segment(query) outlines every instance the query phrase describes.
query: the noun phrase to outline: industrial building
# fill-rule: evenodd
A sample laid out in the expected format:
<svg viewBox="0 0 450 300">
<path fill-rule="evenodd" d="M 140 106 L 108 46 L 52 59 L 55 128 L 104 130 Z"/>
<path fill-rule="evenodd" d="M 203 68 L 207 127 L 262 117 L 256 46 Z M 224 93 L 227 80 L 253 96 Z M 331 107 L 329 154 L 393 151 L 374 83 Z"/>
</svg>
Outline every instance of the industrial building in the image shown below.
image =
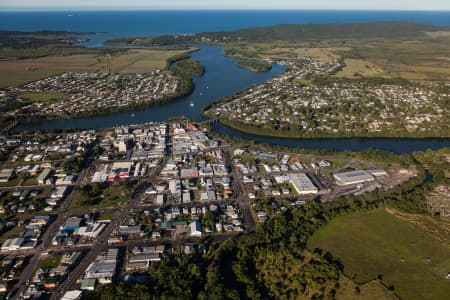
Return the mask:
<svg viewBox="0 0 450 300">
<path fill-rule="evenodd" d="M 118 249 L 108 249 L 106 255 L 99 256 L 95 262 L 91 263 L 84 273 L 84 279 L 97 279 L 99 284 L 107 284 L 111 283 L 116 271 L 117 261 Z"/>
<path fill-rule="evenodd" d="M 333 175 L 335 180 L 336 180 L 337 185 L 344 186 L 346 185 L 359 184 L 367 182 L 374 181 L 374 176 L 372 175 L 368 172 L 364 170 L 355 170 L 357 171 L 353 171 L 341 173 L 337 173 Z"/>
<path fill-rule="evenodd" d="M 303 173 L 290 173 L 292 174 L 288 174 L 289 180 L 299 195 L 313 194 L 317 194 L 319 189 L 315 186 L 307 175 Z"/>
</svg>

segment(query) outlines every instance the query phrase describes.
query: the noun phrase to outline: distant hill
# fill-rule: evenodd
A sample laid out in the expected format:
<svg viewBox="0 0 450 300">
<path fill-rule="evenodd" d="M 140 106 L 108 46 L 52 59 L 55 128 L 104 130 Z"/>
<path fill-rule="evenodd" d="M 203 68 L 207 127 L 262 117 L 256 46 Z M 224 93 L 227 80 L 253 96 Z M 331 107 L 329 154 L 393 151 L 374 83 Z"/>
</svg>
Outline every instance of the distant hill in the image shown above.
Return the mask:
<svg viewBox="0 0 450 300">
<path fill-rule="evenodd" d="M 450 27 L 445 27 L 402 21 L 397 22 L 354 23 L 306 24 L 285 24 L 266 27 L 256 27 L 238 30 L 231 32 L 222 32 L 202 33 L 201 36 L 217 39 L 255 41 L 282 40 L 289 41 L 293 41 L 315 39 L 338 39 L 383 38 L 401 38 L 422 37 L 427 32 L 450 30 Z"/>
<path fill-rule="evenodd" d="M 254 27 L 227 32 L 223 31 L 217 32 L 205 32 L 192 35 L 179 35 L 169 36 L 125 38 L 106 41 L 105 44 L 120 44 L 150 46 L 158 46 L 177 45 L 196 42 L 235 42 L 239 41 L 256 42 L 281 41 L 295 41 L 325 39 L 358 39 L 365 38 L 369 39 L 388 38 L 418 38 L 425 37 L 427 32 L 450 31 L 450 26 L 439 26 L 403 21 L 398 21 L 394 22 L 351 23 L 309 24 L 284 24 L 266 27 Z"/>
<path fill-rule="evenodd" d="M 80 32 L 58 31 L 51 31 L 47 30 L 31 32 L 14 31 L 10 31 L 0 30 L 0 47 L 5 48 L 36 48 L 48 45 L 71 45 L 75 43 L 87 39 L 83 38 L 80 38 L 81 35 L 94 34 L 90 32 Z"/>
</svg>

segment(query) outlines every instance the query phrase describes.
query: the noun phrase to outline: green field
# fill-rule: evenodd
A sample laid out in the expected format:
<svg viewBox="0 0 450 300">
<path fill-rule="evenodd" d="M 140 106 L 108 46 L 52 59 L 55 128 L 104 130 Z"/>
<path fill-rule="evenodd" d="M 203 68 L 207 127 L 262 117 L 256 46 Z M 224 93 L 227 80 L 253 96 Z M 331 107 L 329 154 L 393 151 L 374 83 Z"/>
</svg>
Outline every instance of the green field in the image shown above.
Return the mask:
<svg viewBox="0 0 450 300">
<path fill-rule="evenodd" d="M 171 50 L 149 49 L 133 49 L 112 56 L 112 71 L 115 73 L 147 73 L 152 72 L 158 69 L 165 69 L 167 66 L 167 62 L 169 58 L 188 52 L 185 50 Z"/>
<path fill-rule="evenodd" d="M 339 300 L 393 300 L 398 298 L 394 294 L 385 287 L 378 281 L 373 281 L 360 285 L 356 284 L 349 279 L 344 276 L 341 276 L 339 282 L 339 288 L 336 294 L 336 299 Z"/>
<path fill-rule="evenodd" d="M 62 255 L 54 254 L 50 254 L 52 255 L 48 255 L 41 258 L 38 264 L 38 268 L 46 269 L 47 268 L 54 268 L 58 266 L 62 258 Z"/>
<path fill-rule="evenodd" d="M 63 99 L 63 98 L 67 96 L 63 93 L 59 93 L 41 92 L 27 92 L 29 93 L 24 93 L 20 95 L 19 94 L 19 98 L 24 98 L 22 99 L 30 101 L 35 102 L 41 102 L 54 101 Z"/>
<path fill-rule="evenodd" d="M 130 194 L 130 188 L 125 185 L 110 185 L 106 187 L 100 188 L 96 188 L 100 185 L 95 185 L 90 186 L 86 186 L 82 189 L 75 190 L 71 203 L 71 209 L 100 209 L 120 206 L 125 204 L 129 200 Z"/>
<path fill-rule="evenodd" d="M 339 72 L 335 75 L 338 77 L 357 78 L 355 77 L 390 77 L 388 72 L 373 64 L 366 60 L 358 59 L 345 59 L 345 66 L 342 71 Z"/>
<path fill-rule="evenodd" d="M 345 274 L 357 283 L 361 284 L 380 277 L 385 285 L 393 288 L 396 294 L 403 299 L 446 299 L 450 293 L 450 282 L 443 277 L 450 271 L 450 250 L 426 233 L 386 212 L 382 209 L 361 213 L 338 218 L 332 221 L 325 227 L 317 231 L 308 243 L 309 248 L 320 248 L 331 253 L 343 262 Z"/>
<path fill-rule="evenodd" d="M 35 58 L 11 58 L 9 53 L 4 53 L 0 50 L 0 88 L 12 86 L 18 86 L 44 78 L 66 72 L 109 72 L 110 62 L 113 73 L 147 73 L 152 72 L 158 69 L 165 69 L 169 58 L 194 50 L 194 47 L 187 50 L 142 49 L 124 50 L 120 51 L 114 50 L 112 55 L 110 56 L 98 50 L 92 54 L 94 50 L 86 49 L 87 53 L 63 54 L 56 54 L 50 51 L 42 51 L 42 55 Z M 40 48 L 35 51 L 40 51 Z"/>
</svg>

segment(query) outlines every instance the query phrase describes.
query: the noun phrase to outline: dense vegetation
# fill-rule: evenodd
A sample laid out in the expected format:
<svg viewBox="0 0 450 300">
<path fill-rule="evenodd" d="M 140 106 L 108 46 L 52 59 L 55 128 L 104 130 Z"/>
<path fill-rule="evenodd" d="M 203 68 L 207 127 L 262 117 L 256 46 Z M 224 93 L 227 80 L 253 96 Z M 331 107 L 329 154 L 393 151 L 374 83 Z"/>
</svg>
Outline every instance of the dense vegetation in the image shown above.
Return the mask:
<svg viewBox="0 0 450 300">
<path fill-rule="evenodd" d="M 198 60 L 189 58 L 190 59 L 186 59 L 180 60 L 178 61 L 173 64 L 172 69 L 176 74 L 187 77 L 199 77 L 203 75 L 205 70 L 203 66 Z"/>
<path fill-rule="evenodd" d="M 240 67 L 248 69 L 254 72 L 265 72 L 269 71 L 272 67 L 271 64 L 268 63 L 264 61 L 253 59 L 237 59 L 236 61 L 236 65 Z"/>
<path fill-rule="evenodd" d="M 78 36 L 88 33 L 61 31 L 40 31 L 32 32 L 10 31 L 0 31 L 0 48 L 36 48 L 48 45 L 70 45 L 85 39 Z"/>
<path fill-rule="evenodd" d="M 240 42 L 244 41 L 249 42 L 286 41 L 295 41 L 329 39 L 357 39 L 362 38 L 366 39 L 383 38 L 399 38 L 403 39 L 424 37 L 426 32 L 433 32 L 450 30 L 449 27 L 429 25 L 404 21 L 397 22 L 350 23 L 335 24 L 286 24 L 267 27 L 255 27 L 228 32 L 208 32 L 191 35 L 174 36 L 166 35 L 154 37 L 143 37 L 124 39 L 124 38 L 108 41 L 105 43 L 152 46 L 183 45 L 189 44 L 195 42 Z"/>
</svg>

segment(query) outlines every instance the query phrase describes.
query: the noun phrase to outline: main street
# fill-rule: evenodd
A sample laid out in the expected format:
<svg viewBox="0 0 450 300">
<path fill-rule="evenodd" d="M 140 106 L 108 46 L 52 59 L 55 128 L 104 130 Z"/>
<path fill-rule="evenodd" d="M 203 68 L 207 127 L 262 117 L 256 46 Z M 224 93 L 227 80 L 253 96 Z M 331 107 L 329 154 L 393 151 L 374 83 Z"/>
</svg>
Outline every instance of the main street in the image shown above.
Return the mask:
<svg viewBox="0 0 450 300">
<path fill-rule="evenodd" d="M 238 173 L 236 168 L 233 165 L 230 151 L 232 150 L 230 149 L 224 151 L 224 155 L 226 167 L 232 170 L 231 175 L 233 179 L 234 192 L 236 196 L 236 200 L 239 206 L 239 208 L 244 218 L 246 224 L 247 230 L 250 233 L 255 231 L 256 225 L 249 206 L 249 200 L 246 193 L 245 194 L 245 189 L 243 185 L 243 181 L 241 177 Z"/>
<path fill-rule="evenodd" d="M 104 251 L 108 249 L 108 241 L 113 231 L 124 223 L 131 209 L 137 208 L 141 200 L 143 199 L 145 190 L 148 188 L 149 184 L 154 177 L 160 173 L 168 158 L 167 154 L 164 159 L 158 167 L 156 168 L 148 175 L 149 179 L 139 183 L 139 185 L 133 193 L 131 200 L 117 212 L 107 226 L 98 237 L 88 252 L 79 264 L 71 271 L 69 273 L 66 280 L 59 284 L 50 299 L 55 299 L 53 300 L 61 299 L 65 292 L 66 292 L 77 287 L 77 281 L 82 278 L 83 273 L 94 260 Z"/>
<path fill-rule="evenodd" d="M 26 290 L 28 286 L 27 283 L 31 281 L 33 275 L 35 274 L 39 260 L 43 253 L 46 252 L 52 238 L 56 232 L 63 223 L 69 214 L 69 209 L 72 198 L 74 193 L 73 192 L 67 196 L 60 205 L 56 213 L 58 217 L 50 225 L 45 231 L 41 237 L 39 246 L 35 249 L 33 249 L 33 255 L 24 269 L 21 275 L 19 280 L 13 289 L 16 291 L 12 299 L 18 299 Z M 87 174 L 87 169 L 84 169 L 79 175 L 76 184 L 73 186 L 80 186 L 84 178 Z"/>
</svg>

